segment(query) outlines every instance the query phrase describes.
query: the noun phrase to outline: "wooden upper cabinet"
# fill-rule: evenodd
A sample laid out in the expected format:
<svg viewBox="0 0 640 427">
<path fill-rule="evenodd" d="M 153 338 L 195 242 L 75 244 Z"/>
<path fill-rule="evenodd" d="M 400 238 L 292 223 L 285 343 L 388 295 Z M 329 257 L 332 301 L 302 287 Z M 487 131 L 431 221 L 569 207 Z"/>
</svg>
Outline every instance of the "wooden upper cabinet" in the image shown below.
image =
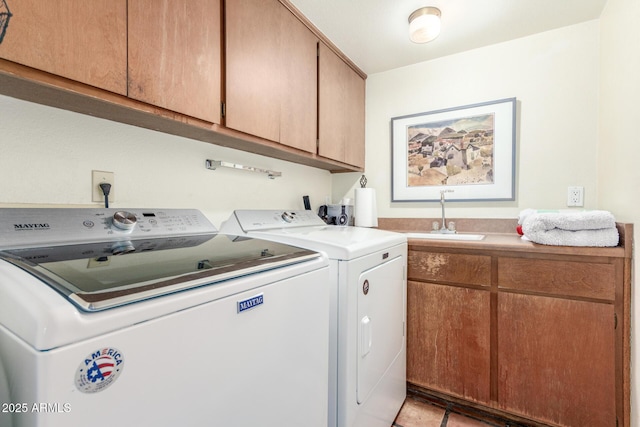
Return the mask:
<svg viewBox="0 0 640 427">
<path fill-rule="evenodd" d="M 281 61 L 282 67 L 281 74 L 283 78 L 284 85 L 282 93 L 280 127 L 280 143 L 312 153 L 316 153 L 317 129 L 317 59 L 318 39 L 294 16 L 288 11 L 284 11 L 281 23 Z"/>
<path fill-rule="evenodd" d="M 215 123 L 220 123 L 221 77 L 221 0 L 128 0 L 129 39 L 128 60 L 128 93 L 129 97 L 160 107 Z"/>
<path fill-rule="evenodd" d="M 317 96 L 317 37 L 276 0 L 235 0 L 226 3 L 226 110 L 225 123 L 226 127 L 314 153 L 316 144 Z"/>
<path fill-rule="evenodd" d="M 127 50 L 127 13 L 126 0 L 21 0 L 8 2 L 12 16 L 0 48 L 0 57 L 30 67 L 113 92 L 125 95 L 127 90 L 126 74 Z"/>
<path fill-rule="evenodd" d="M 226 55 L 226 106 L 225 123 L 227 127 L 274 141 L 279 141 L 280 106 L 278 101 L 281 88 L 278 59 L 280 38 L 279 21 L 281 7 L 276 0 L 236 0 L 227 2 L 225 7 Z"/>
<path fill-rule="evenodd" d="M 365 80 L 349 67 L 347 86 L 347 98 L 345 101 L 347 108 L 348 118 L 345 145 L 345 158 L 343 162 L 364 168 L 365 162 Z"/>
<path fill-rule="evenodd" d="M 288 0 L 9 0 L 10 21 L 0 46 L 0 93 L 31 101 L 222 145 L 332 171 L 355 171 L 364 169 L 364 119 L 365 75 L 346 59 L 313 24 Z"/>
<path fill-rule="evenodd" d="M 324 44 L 320 42 L 319 51 L 319 136 L 318 155 L 360 167 L 364 167 L 365 153 L 365 80 L 361 77 L 335 53 Z"/>
</svg>

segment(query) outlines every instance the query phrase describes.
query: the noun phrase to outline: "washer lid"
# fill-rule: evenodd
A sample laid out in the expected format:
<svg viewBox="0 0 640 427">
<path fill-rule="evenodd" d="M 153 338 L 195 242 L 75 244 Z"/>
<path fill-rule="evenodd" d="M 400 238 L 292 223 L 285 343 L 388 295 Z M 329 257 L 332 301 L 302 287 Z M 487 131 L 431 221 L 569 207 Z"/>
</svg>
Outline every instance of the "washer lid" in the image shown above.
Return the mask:
<svg viewBox="0 0 640 427">
<path fill-rule="evenodd" d="M 35 276 L 65 296 L 84 311 L 98 311 L 199 286 L 209 285 L 230 279 L 286 266 L 319 257 L 318 253 L 283 244 L 216 234 L 190 236 L 180 236 L 143 240 L 132 240 L 49 247 L 6 250 L 0 253 L 0 257 Z"/>
</svg>

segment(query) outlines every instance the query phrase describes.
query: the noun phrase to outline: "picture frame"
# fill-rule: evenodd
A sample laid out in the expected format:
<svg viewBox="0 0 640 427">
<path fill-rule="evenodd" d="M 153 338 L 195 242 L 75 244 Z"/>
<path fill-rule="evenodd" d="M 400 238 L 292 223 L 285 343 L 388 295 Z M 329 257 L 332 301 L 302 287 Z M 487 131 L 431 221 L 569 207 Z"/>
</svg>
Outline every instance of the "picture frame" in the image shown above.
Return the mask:
<svg viewBox="0 0 640 427">
<path fill-rule="evenodd" d="M 516 97 L 391 118 L 392 171 L 391 202 L 414 202 L 439 201 L 442 190 L 447 191 L 446 200 L 451 201 L 502 201 L 515 200 L 516 108 Z"/>
</svg>

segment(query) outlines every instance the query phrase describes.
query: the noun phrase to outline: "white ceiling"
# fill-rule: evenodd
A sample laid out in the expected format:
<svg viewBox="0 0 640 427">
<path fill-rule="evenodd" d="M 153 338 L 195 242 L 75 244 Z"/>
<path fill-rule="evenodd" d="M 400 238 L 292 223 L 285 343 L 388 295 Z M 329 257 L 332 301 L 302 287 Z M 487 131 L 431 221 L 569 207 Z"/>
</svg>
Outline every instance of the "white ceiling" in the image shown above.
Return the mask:
<svg viewBox="0 0 640 427">
<path fill-rule="evenodd" d="M 289 0 L 357 65 L 368 75 L 436 58 L 599 18 L 607 0 Z M 408 16 L 415 10 L 424 6 L 438 7 L 442 14 L 442 31 L 438 38 L 426 44 L 413 44 L 408 37 Z"/>
</svg>

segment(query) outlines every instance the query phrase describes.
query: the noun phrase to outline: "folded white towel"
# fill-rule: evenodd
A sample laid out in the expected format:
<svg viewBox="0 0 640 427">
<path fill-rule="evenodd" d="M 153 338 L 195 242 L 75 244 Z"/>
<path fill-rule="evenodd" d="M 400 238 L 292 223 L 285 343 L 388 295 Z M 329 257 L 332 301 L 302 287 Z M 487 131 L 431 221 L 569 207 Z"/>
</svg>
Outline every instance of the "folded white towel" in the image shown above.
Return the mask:
<svg viewBox="0 0 640 427">
<path fill-rule="evenodd" d="M 614 228 L 605 228 L 607 229 L 589 230 L 576 230 L 578 231 L 557 229 L 547 230 L 543 230 L 531 232 L 525 232 L 524 237 L 536 243 L 548 245 L 561 246 L 603 247 L 614 247 L 618 245 L 619 239 L 618 229 Z"/>
<path fill-rule="evenodd" d="M 616 228 L 614 216 L 609 211 L 596 210 L 591 211 L 585 211 L 569 212 L 563 211 L 553 212 L 537 211 L 525 213 L 522 224 L 523 232 L 530 231 L 559 229 L 566 230 L 590 230 L 612 228 Z"/>
<path fill-rule="evenodd" d="M 584 246 L 607 247 L 618 245 L 619 236 L 613 215 L 606 211 L 550 212 L 526 210 L 521 213 L 519 219 L 522 223 L 522 231 L 525 237 L 534 242 L 542 244 L 564 246 Z"/>
</svg>

